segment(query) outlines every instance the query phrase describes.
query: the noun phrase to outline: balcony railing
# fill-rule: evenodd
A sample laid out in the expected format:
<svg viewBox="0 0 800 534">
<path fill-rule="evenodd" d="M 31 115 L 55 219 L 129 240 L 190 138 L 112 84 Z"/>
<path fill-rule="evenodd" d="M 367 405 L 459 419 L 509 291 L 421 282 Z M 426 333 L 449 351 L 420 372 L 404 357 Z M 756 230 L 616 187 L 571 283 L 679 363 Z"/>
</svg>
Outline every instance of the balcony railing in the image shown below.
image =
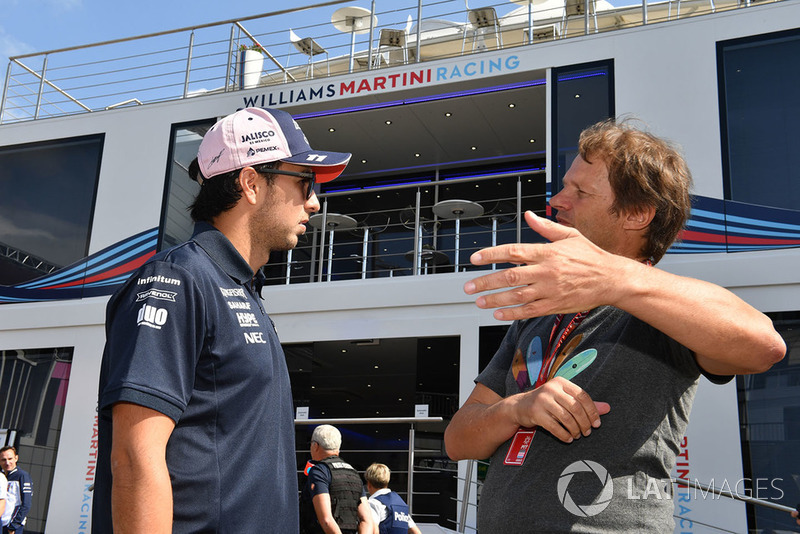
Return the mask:
<svg viewBox="0 0 800 534">
<path fill-rule="evenodd" d="M 527 226 L 520 214 L 529 209 L 543 215 L 545 207 L 544 170 L 518 172 L 327 193 L 320 195 L 322 210 L 311 218 L 310 227 L 297 246 L 279 259 L 272 258 L 266 268 L 269 284 L 282 284 L 424 275 L 496 268 L 496 265 L 477 267 L 468 262 L 470 255 L 479 249 L 502 244 L 541 240 Z"/>
<path fill-rule="evenodd" d="M 4 123 L 98 111 L 276 85 L 309 79 L 429 61 L 501 48 L 533 46 L 543 42 L 722 11 L 749 5 L 749 0 L 664 0 L 615 8 L 605 0 L 550 0 L 528 3 L 503 1 L 483 4 L 480 9 L 465 10 L 466 3 L 455 0 L 374 0 L 360 3 L 368 7 L 341 6 L 353 0 L 338 0 L 313 4 L 306 8 L 281 10 L 255 16 L 94 44 L 10 57 L 0 107 L 0 123 Z M 258 47 L 263 53 L 245 57 L 243 48 Z M 252 76 L 245 75 L 252 66 L 255 70 Z"/>
</svg>

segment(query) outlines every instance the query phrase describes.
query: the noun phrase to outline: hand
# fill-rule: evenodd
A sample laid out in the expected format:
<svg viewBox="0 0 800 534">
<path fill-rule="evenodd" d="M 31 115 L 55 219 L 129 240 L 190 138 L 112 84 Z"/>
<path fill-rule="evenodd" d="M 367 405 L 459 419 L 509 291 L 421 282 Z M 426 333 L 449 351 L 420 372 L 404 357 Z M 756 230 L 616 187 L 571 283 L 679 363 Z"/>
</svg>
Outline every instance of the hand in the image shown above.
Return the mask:
<svg viewBox="0 0 800 534">
<path fill-rule="evenodd" d="M 592 243 L 577 230 L 539 217 L 529 211 L 524 214 L 530 228 L 552 242 L 532 244 L 511 244 L 483 249 L 472 255 L 471 262 L 476 265 L 510 262 L 521 266 L 499 271 L 473 279 L 464 286 L 465 293 L 470 294 L 504 288 L 511 289 L 481 296 L 475 300 L 479 308 L 507 308 L 495 310 L 494 317 L 500 320 L 513 320 L 562 313 L 573 313 L 612 303 L 615 286 L 614 269 L 623 267 L 628 259 L 607 252 Z"/>
<path fill-rule="evenodd" d="M 604 402 L 594 402 L 586 392 L 572 382 L 561 377 L 556 377 L 536 389 L 510 397 L 515 403 L 515 418 L 520 427 L 531 428 L 538 426 L 552 434 L 561 441 L 568 443 L 583 436 L 589 436 L 592 429 L 600 426 L 600 416 L 610 412 L 610 405 Z"/>
<path fill-rule="evenodd" d="M 791 511 L 791 516 L 796 519 L 797 524 L 800 525 L 800 513 L 797 511 L 793 511 L 792 513 Z"/>
</svg>

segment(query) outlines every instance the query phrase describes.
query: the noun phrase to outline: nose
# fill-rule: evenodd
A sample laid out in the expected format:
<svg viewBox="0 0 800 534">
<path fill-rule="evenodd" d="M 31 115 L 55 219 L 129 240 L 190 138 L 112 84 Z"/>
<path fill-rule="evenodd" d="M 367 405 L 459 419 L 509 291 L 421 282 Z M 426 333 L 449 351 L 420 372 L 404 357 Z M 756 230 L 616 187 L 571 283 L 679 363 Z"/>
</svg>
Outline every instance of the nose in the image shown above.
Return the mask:
<svg viewBox="0 0 800 534">
<path fill-rule="evenodd" d="M 565 209 L 565 198 L 564 191 L 563 189 L 560 191 L 550 199 L 550 207 L 559 211 Z"/>
<path fill-rule="evenodd" d="M 320 203 L 315 191 L 311 196 L 306 202 L 306 211 L 310 213 L 317 213 L 320 209 Z"/>
</svg>

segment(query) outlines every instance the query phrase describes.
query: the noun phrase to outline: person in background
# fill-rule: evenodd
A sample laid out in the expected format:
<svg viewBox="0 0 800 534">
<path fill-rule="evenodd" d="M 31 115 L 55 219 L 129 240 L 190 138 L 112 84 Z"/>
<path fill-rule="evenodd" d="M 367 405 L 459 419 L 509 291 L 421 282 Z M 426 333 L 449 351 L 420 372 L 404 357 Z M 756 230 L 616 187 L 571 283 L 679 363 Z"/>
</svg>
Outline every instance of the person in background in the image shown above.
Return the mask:
<svg viewBox="0 0 800 534">
<path fill-rule="evenodd" d="M 106 323 L 106 344 L 100 370 L 98 409 L 99 444 L 91 529 L 96 533 L 183 533 L 210 532 L 291 534 L 298 531 L 297 485 L 292 396 L 285 356 L 261 297 L 264 276 L 261 270 L 273 252 L 293 249 L 306 229 L 305 224 L 320 207 L 314 183 L 331 181 L 343 171 L 352 155 L 311 149 L 299 125 L 284 110 L 245 108 L 221 119 L 205 134 L 188 174 L 201 185 L 190 213 L 196 225 L 191 240 L 153 256 L 108 301 Z"/>
<path fill-rule="evenodd" d="M 31 508 L 33 493 L 33 482 L 30 475 L 25 471 L 19 468 L 17 464 L 19 459 L 16 449 L 12 446 L 0 447 L 0 465 L 8 482 L 6 509 L 3 515 L 8 518 L 3 527 L 3 534 L 22 534 L 26 523 L 28 514 Z"/>
<path fill-rule="evenodd" d="M 313 430 L 310 448 L 312 460 L 311 465 L 307 472 L 308 479 L 300 497 L 300 534 L 373 534 L 372 516 L 360 476 L 354 468 L 339 457 L 342 440 L 340 431 L 331 425 L 319 425 Z"/>
<path fill-rule="evenodd" d="M 577 156 L 563 179 L 563 189 L 550 199 L 557 223 L 526 212 L 526 223 L 549 243 L 513 244 L 484 249 L 472 255 L 473 265 L 509 262 L 518 265 L 467 281 L 463 290 L 470 295 L 491 291 L 475 299 L 479 309 L 501 308 L 493 313 L 499 320 L 515 320 L 492 360 L 478 378 L 470 396 L 454 416 L 445 433 L 446 452 L 453 459 L 491 459 L 478 510 L 477 530 L 482 534 L 589 531 L 597 533 L 673 532 L 674 527 L 670 480 L 701 374 L 714 383 L 728 383 L 735 374 L 761 373 L 783 358 L 787 347 L 769 318 L 727 290 L 700 280 L 675 275 L 654 267 L 677 237 L 689 216 L 691 176 L 684 158 L 668 142 L 626 123 L 606 121 L 587 128 L 580 136 Z M 575 475 L 588 477 L 585 484 L 569 483 Z M 651 496 L 657 487 L 661 498 Z"/>
<path fill-rule="evenodd" d="M 373 514 L 374 534 L 421 534 L 410 514 L 409 507 L 400 495 L 388 488 L 391 472 L 386 465 L 379 463 L 373 463 L 366 469 L 364 477 L 366 481 L 367 490 L 370 495 L 368 501 Z"/>
<path fill-rule="evenodd" d="M 5 513 L 7 502 L 7 491 L 8 483 L 6 478 L 0 469 L 0 526 L 5 526 L 7 522 L 5 517 Z"/>
</svg>

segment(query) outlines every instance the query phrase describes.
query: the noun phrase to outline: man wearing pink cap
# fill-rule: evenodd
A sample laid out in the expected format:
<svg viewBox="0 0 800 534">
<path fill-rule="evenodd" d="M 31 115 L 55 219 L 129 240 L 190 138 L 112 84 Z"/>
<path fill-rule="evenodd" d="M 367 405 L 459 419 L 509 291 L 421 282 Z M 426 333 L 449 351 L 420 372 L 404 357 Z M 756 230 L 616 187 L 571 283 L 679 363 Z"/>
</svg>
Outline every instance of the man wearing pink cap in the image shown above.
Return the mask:
<svg viewBox="0 0 800 534">
<path fill-rule="evenodd" d="M 131 276 L 107 303 L 107 340 L 101 367 L 99 394 L 99 443 L 92 532 L 229 532 L 290 533 L 299 531 L 292 397 L 284 355 L 272 322 L 264 309 L 260 294 L 264 279 L 260 271 L 272 252 L 293 249 L 311 214 L 320 209 L 313 184 L 333 180 L 345 169 L 351 154 L 312 150 L 297 123 L 284 111 L 247 108 L 223 118 L 208 131 L 190 168 L 190 176 L 202 185 L 190 211 L 196 228 L 191 240 L 156 255 Z"/>
</svg>

